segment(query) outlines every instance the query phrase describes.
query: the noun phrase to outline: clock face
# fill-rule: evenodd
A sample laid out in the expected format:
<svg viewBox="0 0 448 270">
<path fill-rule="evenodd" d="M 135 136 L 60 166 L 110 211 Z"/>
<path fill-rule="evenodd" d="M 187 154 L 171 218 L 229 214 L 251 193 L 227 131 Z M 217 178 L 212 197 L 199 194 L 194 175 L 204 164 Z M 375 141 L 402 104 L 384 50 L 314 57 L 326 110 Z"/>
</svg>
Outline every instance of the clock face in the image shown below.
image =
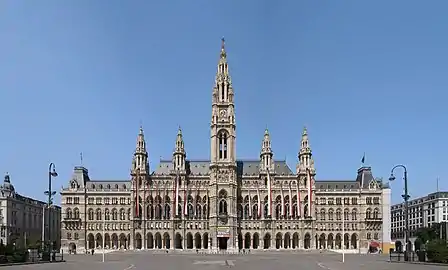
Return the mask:
<svg viewBox="0 0 448 270">
<path fill-rule="evenodd" d="M 227 111 L 225 110 L 221 110 L 220 113 L 221 118 L 222 117 L 226 117 L 227 113 Z"/>
</svg>

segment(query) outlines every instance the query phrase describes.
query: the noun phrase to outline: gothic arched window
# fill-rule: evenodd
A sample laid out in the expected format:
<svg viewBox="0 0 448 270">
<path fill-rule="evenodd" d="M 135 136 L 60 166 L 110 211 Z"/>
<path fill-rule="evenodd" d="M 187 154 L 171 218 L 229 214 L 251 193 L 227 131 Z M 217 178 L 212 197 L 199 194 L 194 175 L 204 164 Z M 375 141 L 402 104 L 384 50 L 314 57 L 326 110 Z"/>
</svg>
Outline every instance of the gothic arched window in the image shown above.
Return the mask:
<svg viewBox="0 0 448 270">
<path fill-rule="evenodd" d="M 227 200 L 227 192 L 225 190 L 221 190 L 219 193 L 219 214 L 227 214 L 227 203 L 226 198 Z"/>
<path fill-rule="evenodd" d="M 219 144 L 219 159 L 227 159 L 228 153 L 228 136 L 226 132 L 225 131 L 221 131 L 218 136 Z"/>
<path fill-rule="evenodd" d="M 88 211 L 88 219 L 90 220 L 94 220 L 94 210 L 90 208 Z"/>
<path fill-rule="evenodd" d="M 169 219 L 170 217 L 171 212 L 171 208 L 169 204 L 170 203 L 166 203 L 165 205 L 164 212 L 164 219 Z"/>
</svg>

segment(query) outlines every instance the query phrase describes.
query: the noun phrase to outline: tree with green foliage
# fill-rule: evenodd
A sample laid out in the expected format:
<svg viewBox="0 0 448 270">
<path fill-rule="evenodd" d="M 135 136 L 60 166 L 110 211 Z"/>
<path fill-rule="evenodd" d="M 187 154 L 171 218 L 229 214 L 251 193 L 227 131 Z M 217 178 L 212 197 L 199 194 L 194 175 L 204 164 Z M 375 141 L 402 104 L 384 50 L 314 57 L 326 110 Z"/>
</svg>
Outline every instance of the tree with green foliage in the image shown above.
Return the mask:
<svg viewBox="0 0 448 270">
<path fill-rule="evenodd" d="M 440 226 L 438 223 L 434 223 L 431 227 L 425 227 L 419 228 L 416 234 L 417 238 L 421 240 L 423 244 L 425 244 L 430 241 L 432 240 L 439 239 L 440 237 Z"/>
<path fill-rule="evenodd" d="M 442 239 L 436 239 L 428 242 L 426 248 L 427 255 L 428 259 L 430 262 L 443 263 L 448 263 L 448 246 L 446 241 Z"/>
</svg>

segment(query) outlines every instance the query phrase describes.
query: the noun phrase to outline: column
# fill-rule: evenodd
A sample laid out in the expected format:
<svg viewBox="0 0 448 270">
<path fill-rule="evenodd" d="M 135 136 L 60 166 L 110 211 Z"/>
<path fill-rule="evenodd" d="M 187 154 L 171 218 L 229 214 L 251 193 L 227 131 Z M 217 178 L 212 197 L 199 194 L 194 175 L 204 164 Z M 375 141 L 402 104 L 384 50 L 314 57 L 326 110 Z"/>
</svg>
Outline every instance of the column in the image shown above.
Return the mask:
<svg viewBox="0 0 448 270">
<path fill-rule="evenodd" d="M 234 244 L 235 251 L 238 251 L 239 249 L 239 245 L 238 234 L 235 238 L 235 246 Z"/>
<path fill-rule="evenodd" d="M 136 229 L 132 228 L 131 231 L 130 237 L 128 245 L 128 249 L 133 250 L 134 248 L 134 236 L 135 232 L 133 231 Z"/>
<path fill-rule="evenodd" d="M 182 234 L 183 242 L 183 250 L 186 250 L 187 248 L 186 229 L 186 222 L 184 219 L 183 224 L 183 230 Z"/>
</svg>

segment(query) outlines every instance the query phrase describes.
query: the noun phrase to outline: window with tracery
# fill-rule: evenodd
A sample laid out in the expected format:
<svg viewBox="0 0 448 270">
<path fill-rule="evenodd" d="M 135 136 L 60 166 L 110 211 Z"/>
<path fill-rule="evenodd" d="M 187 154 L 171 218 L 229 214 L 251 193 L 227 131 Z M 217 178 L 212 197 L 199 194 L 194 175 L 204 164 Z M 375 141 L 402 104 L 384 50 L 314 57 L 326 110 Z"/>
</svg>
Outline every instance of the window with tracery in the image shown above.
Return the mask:
<svg viewBox="0 0 448 270">
<path fill-rule="evenodd" d="M 226 202 L 227 196 L 227 192 L 225 190 L 221 190 L 219 193 L 219 214 L 227 215 L 227 200 Z"/>
<path fill-rule="evenodd" d="M 221 131 L 218 136 L 219 144 L 219 159 L 223 160 L 228 158 L 228 136 L 226 132 L 225 131 Z"/>
</svg>

